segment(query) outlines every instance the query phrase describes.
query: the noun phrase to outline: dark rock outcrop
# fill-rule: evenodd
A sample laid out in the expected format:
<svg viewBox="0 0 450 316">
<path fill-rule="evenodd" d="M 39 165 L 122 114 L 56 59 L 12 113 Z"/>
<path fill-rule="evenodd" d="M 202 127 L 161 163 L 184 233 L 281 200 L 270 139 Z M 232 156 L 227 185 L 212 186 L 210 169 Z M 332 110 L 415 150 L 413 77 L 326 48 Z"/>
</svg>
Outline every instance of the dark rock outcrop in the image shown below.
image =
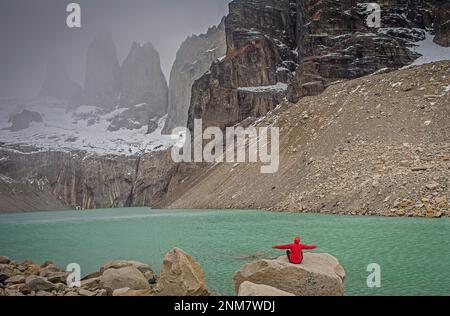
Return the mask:
<svg viewBox="0 0 450 316">
<path fill-rule="evenodd" d="M 345 79 L 351 79 L 363 76 L 384 68 L 388 71 L 397 69 L 409 64 L 419 57 L 409 49 L 413 42 L 425 39 L 425 30 L 431 27 L 433 22 L 432 7 L 425 1 L 381 1 L 381 28 L 372 28 L 367 25 L 367 18 L 366 7 L 354 1 L 337 1 L 330 0 L 317 3 L 312 1 L 297 1 L 297 44 L 299 56 L 299 66 L 295 73 L 295 77 L 290 87 L 290 100 L 296 102 L 300 97 L 320 94 L 329 83 Z"/>
<path fill-rule="evenodd" d="M 161 69 L 159 53 L 155 49 L 152 44 L 148 43 L 144 45 L 133 43 L 131 50 L 129 54 L 123 63 L 121 73 L 121 86 L 120 107 L 128 109 L 115 119 L 110 126 L 110 130 L 116 130 L 123 127 L 131 129 L 138 128 L 149 124 L 151 119 L 160 118 L 167 113 L 168 101 L 168 90 L 167 83 Z"/>
<path fill-rule="evenodd" d="M 208 71 L 212 63 L 219 58 L 225 55 L 226 51 L 225 28 L 224 18 L 219 25 L 210 28 L 206 34 L 194 35 L 186 39 L 178 50 L 176 59 L 172 68 L 169 88 L 170 92 L 169 97 L 169 110 L 168 117 L 163 132 L 169 134 L 175 127 L 185 127 L 187 123 L 188 112 L 191 99 L 191 92 L 193 83 Z"/>
<path fill-rule="evenodd" d="M 82 95 L 82 89 L 80 85 L 71 80 L 69 76 L 66 68 L 60 57 L 56 56 L 49 60 L 47 65 L 45 79 L 40 91 L 40 96 L 45 97 L 51 97 L 62 100 L 73 102 Z"/>
<path fill-rule="evenodd" d="M 84 103 L 88 105 L 98 106 L 108 110 L 114 109 L 118 103 L 120 91 L 120 67 L 116 51 L 116 47 L 110 34 L 106 33 L 102 33 L 96 37 L 90 45 L 88 49 L 85 81 L 84 88 Z"/>
<path fill-rule="evenodd" d="M 14 132 L 15 132 L 28 128 L 32 122 L 43 122 L 43 119 L 40 113 L 32 111 L 26 110 L 26 109 L 21 112 L 10 117 L 9 122 L 13 124 L 12 125 L 9 129 Z"/>
</svg>

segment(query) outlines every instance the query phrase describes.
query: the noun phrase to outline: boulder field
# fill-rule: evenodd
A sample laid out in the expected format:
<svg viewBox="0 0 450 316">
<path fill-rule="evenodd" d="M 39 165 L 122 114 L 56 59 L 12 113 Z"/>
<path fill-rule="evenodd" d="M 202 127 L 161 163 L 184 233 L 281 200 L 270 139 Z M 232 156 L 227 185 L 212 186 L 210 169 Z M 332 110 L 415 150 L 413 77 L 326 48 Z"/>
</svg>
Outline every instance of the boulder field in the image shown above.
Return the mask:
<svg viewBox="0 0 450 316">
<path fill-rule="evenodd" d="M 164 258 L 163 265 L 160 275 L 156 275 L 149 265 L 137 261 L 119 260 L 110 261 L 101 266 L 99 270 L 84 277 L 81 281 L 79 287 L 68 287 L 67 282 L 69 273 L 59 268 L 49 260 L 40 266 L 28 259 L 21 263 L 17 263 L 4 256 L 0 256 L 0 296 L 210 296 L 219 295 L 208 288 L 202 267 L 188 254 L 179 248 L 172 248 Z M 262 297 L 273 296 L 342 296 L 344 292 L 345 271 L 337 259 L 328 254 L 307 253 L 301 265 L 290 264 L 285 256 L 272 260 L 264 259 L 255 261 L 247 264 L 234 274 L 233 280 L 237 296 L 257 296 Z"/>
</svg>

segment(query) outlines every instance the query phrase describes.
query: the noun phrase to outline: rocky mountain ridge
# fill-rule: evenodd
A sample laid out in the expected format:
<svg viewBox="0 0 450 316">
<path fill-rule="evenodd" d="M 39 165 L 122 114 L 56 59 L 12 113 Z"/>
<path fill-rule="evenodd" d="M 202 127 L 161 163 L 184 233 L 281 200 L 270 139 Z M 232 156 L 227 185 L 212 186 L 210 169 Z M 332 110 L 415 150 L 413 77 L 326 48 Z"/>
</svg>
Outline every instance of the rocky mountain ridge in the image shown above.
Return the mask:
<svg viewBox="0 0 450 316">
<path fill-rule="evenodd" d="M 250 117 L 259 117 L 274 109 L 287 96 L 291 102 L 297 102 L 301 97 L 319 94 L 330 84 L 336 81 L 357 78 L 379 70 L 390 71 L 406 66 L 420 56 L 411 49 L 417 41 L 424 40 L 427 32 L 432 32 L 435 21 L 443 20 L 441 10 L 444 4 L 438 1 L 381 1 L 382 18 L 380 28 L 372 28 L 367 25 L 368 14 L 364 6 L 358 5 L 357 1 L 307 1 L 285 0 L 275 2 L 270 0 L 236 0 L 230 3 L 230 12 L 224 21 L 227 43 L 227 54 L 225 58 L 216 61 L 208 72 L 193 84 L 191 105 L 189 112 L 188 127 L 192 129 L 194 119 L 201 118 L 205 128 L 209 126 L 217 126 L 222 128 L 236 124 Z M 436 27 L 436 39 L 445 38 L 447 30 L 440 23 L 441 27 Z"/>
<path fill-rule="evenodd" d="M 441 118 L 448 117 L 446 100 L 448 80 L 446 62 L 384 74 L 412 63 L 419 55 L 413 48 L 434 28 L 436 42 L 445 42 L 446 35 L 444 1 L 386 1 L 381 3 L 384 13 L 380 30 L 365 26 L 366 12 L 355 1 L 235 0 L 230 5 L 230 12 L 219 28 L 213 28 L 205 35 L 186 41 L 186 55 L 179 59 L 180 66 L 197 75 L 180 78 L 183 88 L 177 98 L 187 100 L 190 84 L 217 55 L 216 51 L 207 53 L 205 61 L 195 65 L 188 60 L 199 51 L 191 43 L 201 42 L 206 52 L 226 37 L 226 56 L 214 60 L 211 66 L 192 86 L 191 105 L 188 111 L 188 127 L 192 128 L 193 118 L 203 118 L 203 127 L 278 123 L 283 133 L 282 160 L 283 170 L 277 175 L 264 177 L 254 171 L 260 167 L 246 164 L 232 167 L 228 165 L 186 164 L 174 165 L 168 151 L 144 154 L 128 149 L 133 154 L 128 157 L 72 153 L 18 153 L 15 146 L 4 146 L 0 158 L 4 195 L 26 200 L 28 191 L 41 196 L 50 204 L 84 208 L 133 206 L 146 206 L 184 208 L 263 208 L 282 211 L 305 211 L 344 214 L 427 216 L 448 215 L 448 185 L 442 175 L 447 173 L 447 122 Z M 122 113 L 130 120 L 143 109 L 117 109 L 117 122 L 109 117 L 107 121 L 119 126 Z M 77 114 L 91 124 L 105 121 L 103 116 L 88 109 Z M 33 209 L 28 203 L 17 205 L 9 201 L 2 211 Z M 147 90 L 138 88 L 129 94 L 132 100 L 136 95 L 145 97 Z M 135 44 L 133 56 L 141 56 L 142 47 Z M 77 142 L 77 137 L 70 136 L 66 141 Z M 35 184 L 46 184 L 36 191 Z M 377 85 L 374 78 L 384 84 Z M 377 163 L 371 159 L 378 155 Z"/>
<path fill-rule="evenodd" d="M 221 164 L 209 165 L 196 171 L 183 178 L 183 187 L 168 197 L 161 205 L 172 208 L 215 209 L 267 209 L 275 211 L 306 212 L 332 214 L 437 217 L 450 215 L 450 164 L 449 124 L 450 106 L 450 60 L 396 71 L 386 74 L 371 75 L 329 86 L 321 95 L 302 98 L 298 103 L 284 102 L 261 120 L 252 121 L 256 127 L 275 126 L 280 128 L 280 170 L 273 174 L 265 175 L 260 173 L 260 163 Z"/>
<path fill-rule="evenodd" d="M 80 87 L 70 79 L 61 58 L 55 57 L 49 60 L 46 76 L 40 93 L 40 97 L 50 97 L 60 101 L 65 104 L 69 111 L 76 111 L 81 106 L 91 106 L 100 109 L 103 115 L 121 110 L 108 127 L 109 132 L 124 129 L 133 130 L 148 126 L 148 133 L 155 131 L 159 120 L 167 114 L 168 102 L 168 88 L 166 80 L 162 72 L 159 54 L 150 42 L 142 45 L 135 42 L 131 45 L 130 51 L 121 65 L 118 60 L 115 43 L 110 33 L 101 33 L 96 36 L 90 44 L 87 51 L 84 88 Z M 89 119 L 96 120 L 95 116 Z"/>
</svg>

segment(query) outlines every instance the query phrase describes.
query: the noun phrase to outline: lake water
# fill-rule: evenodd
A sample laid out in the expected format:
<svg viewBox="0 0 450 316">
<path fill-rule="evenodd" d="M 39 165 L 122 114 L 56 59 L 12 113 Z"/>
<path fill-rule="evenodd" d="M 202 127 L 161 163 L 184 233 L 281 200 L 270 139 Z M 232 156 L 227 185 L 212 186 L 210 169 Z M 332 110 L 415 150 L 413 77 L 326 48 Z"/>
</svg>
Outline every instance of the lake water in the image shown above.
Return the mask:
<svg viewBox="0 0 450 316">
<path fill-rule="evenodd" d="M 309 214 L 290 214 L 259 211 L 227 211 L 155 210 L 144 208 L 97 210 L 86 212 L 52 212 L 0 215 L 0 255 L 5 255 L 17 261 L 31 259 L 39 264 L 50 259 L 62 267 L 72 262 L 80 264 L 83 275 L 97 270 L 104 262 L 114 259 L 138 260 L 149 264 L 159 273 L 164 255 L 174 246 L 182 248 L 194 257 L 204 268 L 207 281 L 211 289 L 227 295 L 233 295 L 232 274 L 246 263 L 252 260 L 251 256 L 258 253 L 267 258 L 273 258 L 284 253 L 271 249 L 271 245 L 290 242 L 292 236 L 301 235 L 305 243 L 318 244 L 317 252 L 327 252 L 337 257 L 345 268 L 347 275 L 345 286 L 346 295 L 450 295 L 450 219 L 387 218 L 367 217 L 346 217 Z M 381 266 L 381 288 L 372 289 L 367 286 L 367 266 L 374 262 Z"/>
</svg>

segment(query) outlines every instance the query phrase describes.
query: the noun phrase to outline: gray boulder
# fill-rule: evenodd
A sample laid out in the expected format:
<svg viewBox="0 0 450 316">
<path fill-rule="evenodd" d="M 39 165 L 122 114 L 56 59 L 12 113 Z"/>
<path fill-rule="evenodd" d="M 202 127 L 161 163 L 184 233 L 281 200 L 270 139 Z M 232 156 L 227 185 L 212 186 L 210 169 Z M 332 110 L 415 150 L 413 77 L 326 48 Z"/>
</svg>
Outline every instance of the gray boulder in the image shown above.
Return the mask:
<svg viewBox="0 0 450 316">
<path fill-rule="evenodd" d="M 104 272 L 100 279 L 100 286 L 105 289 L 111 290 L 112 291 L 123 288 L 128 288 L 131 290 L 146 290 L 150 289 L 150 285 L 144 275 L 137 268 L 130 266 L 117 269 L 109 269 Z"/>
<path fill-rule="evenodd" d="M 16 275 L 11 277 L 5 281 L 5 284 L 20 284 L 25 283 L 25 277 L 21 275 Z"/>
<path fill-rule="evenodd" d="M 239 293 L 240 285 L 246 281 L 258 284 L 267 285 L 286 292 L 294 294 L 297 296 L 342 296 L 344 292 L 345 271 L 336 258 L 328 254 L 305 253 L 303 264 L 298 265 L 290 263 L 286 256 L 273 260 L 260 260 L 247 264 L 235 273 L 233 277 L 236 293 Z"/>
<path fill-rule="evenodd" d="M 53 283 L 49 282 L 46 278 L 38 276 L 33 275 L 26 278 L 25 283 L 31 292 L 32 291 L 37 291 L 35 292 L 42 291 L 50 291 L 55 289 L 56 287 Z"/>
</svg>

